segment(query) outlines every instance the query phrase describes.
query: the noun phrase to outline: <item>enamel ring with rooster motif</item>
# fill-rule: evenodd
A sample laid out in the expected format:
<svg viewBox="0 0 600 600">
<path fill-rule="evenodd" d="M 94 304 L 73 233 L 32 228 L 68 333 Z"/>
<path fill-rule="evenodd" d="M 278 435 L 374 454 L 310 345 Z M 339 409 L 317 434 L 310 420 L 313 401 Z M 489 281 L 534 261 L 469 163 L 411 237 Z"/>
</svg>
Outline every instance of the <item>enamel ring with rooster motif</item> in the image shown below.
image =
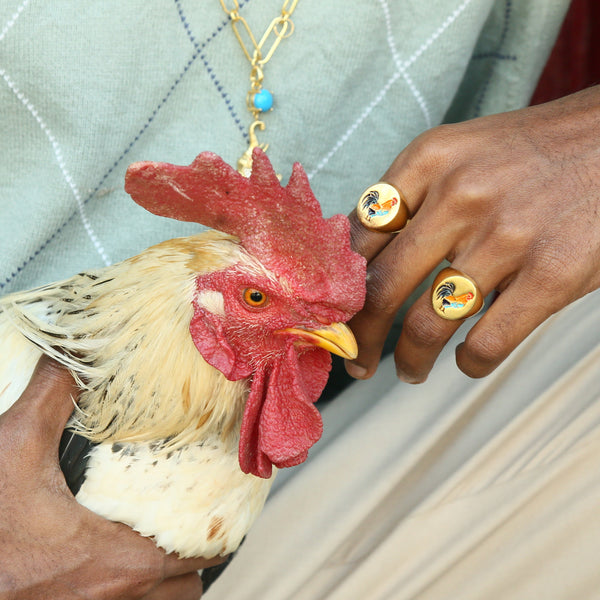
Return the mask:
<svg viewBox="0 0 600 600">
<path fill-rule="evenodd" d="M 475 315 L 483 308 L 484 300 L 481 292 L 475 281 L 464 273 L 456 269 L 449 267 L 441 270 L 434 280 L 432 287 L 432 304 L 435 311 L 440 317 L 449 320 L 460 320 Z"/>
<path fill-rule="evenodd" d="M 369 230 L 390 233 L 400 231 L 406 224 L 410 215 L 407 203 L 402 193 L 394 186 L 385 182 L 379 182 L 366 189 L 361 196 L 357 205 L 357 214 L 362 225 Z"/>
</svg>

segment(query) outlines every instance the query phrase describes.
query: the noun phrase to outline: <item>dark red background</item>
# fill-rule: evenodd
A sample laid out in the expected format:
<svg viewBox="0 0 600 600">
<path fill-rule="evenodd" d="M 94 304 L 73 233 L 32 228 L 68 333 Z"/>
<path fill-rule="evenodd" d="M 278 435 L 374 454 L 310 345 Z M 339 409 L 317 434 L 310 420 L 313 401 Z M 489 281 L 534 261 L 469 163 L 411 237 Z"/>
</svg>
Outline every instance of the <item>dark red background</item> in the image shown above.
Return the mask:
<svg viewBox="0 0 600 600">
<path fill-rule="evenodd" d="M 532 104 L 548 101 L 574 92 L 594 84 L 600 83 L 600 2 L 596 0 L 573 0 L 555 46 L 532 99 Z"/>
</svg>

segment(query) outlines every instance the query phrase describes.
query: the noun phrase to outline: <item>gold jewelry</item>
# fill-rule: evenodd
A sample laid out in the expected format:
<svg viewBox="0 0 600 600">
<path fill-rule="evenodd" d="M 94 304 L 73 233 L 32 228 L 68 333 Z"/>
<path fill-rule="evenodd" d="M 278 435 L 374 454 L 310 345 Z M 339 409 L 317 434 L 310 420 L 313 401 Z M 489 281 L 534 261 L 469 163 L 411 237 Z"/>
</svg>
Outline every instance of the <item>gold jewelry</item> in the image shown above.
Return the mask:
<svg viewBox="0 0 600 600">
<path fill-rule="evenodd" d="M 454 268 L 448 267 L 440 271 L 433 282 L 432 291 L 432 304 L 436 313 L 443 318 L 449 320 L 461 320 L 476 314 L 483 308 L 483 296 L 476 282 L 466 274 Z"/>
<path fill-rule="evenodd" d="M 269 144 L 259 144 L 255 131 L 257 127 L 261 130 L 265 130 L 265 124 L 259 117 L 261 113 L 271 110 L 273 102 L 272 94 L 262 86 L 264 75 L 264 66 L 272 57 L 282 40 L 288 38 L 293 34 L 295 27 L 293 22 L 290 18 L 296 7 L 299 0 L 284 0 L 280 15 L 273 19 L 258 42 L 247 22 L 240 14 L 238 0 L 233 0 L 234 8 L 230 10 L 226 5 L 226 0 L 220 0 L 221 6 L 231 20 L 233 31 L 243 51 L 251 66 L 250 77 L 250 87 L 246 99 L 247 107 L 254 119 L 249 128 L 249 135 L 250 143 L 248 148 L 240 158 L 237 167 L 239 172 L 245 176 L 250 176 L 252 164 L 252 151 L 256 146 L 266 151 Z M 266 43 L 273 38 L 270 48 L 263 53 Z M 250 43 L 248 48 L 242 35 L 244 31 L 247 39 Z"/>
<path fill-rule="evenodd" d="M 403 195 L 396 187 L 384 182 L 380 182 L 369 187 L 361 196 L 357 205 L 357 214 L 362 225 L 369 230 L 388 233 L 400 231 L 406 224 L 409 218 L 409 211 L 407 203 Z"/>
</svg>

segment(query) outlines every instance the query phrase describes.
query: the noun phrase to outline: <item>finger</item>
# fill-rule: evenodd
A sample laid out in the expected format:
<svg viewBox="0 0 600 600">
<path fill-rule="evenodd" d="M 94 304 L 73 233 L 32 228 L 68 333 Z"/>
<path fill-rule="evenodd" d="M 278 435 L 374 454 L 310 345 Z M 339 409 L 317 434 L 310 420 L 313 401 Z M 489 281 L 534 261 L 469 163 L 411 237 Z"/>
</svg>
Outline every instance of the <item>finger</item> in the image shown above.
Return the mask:
<svg viewBox="0 0 600 600">
<path fill-rule="evenodd" d="M 437 358 L 448 341 L 461 325 L 463 321 L 451 321 L 443 319 L 434 311 L 431 302 L 431 294 L 429 289 L 415 303 L 407 313 L 404 320 L 402 330 L 394 352 L 397 375 L 399 379 L 408 383 L 421 383 L 425 381 Z"/>
<path fill-rule="evenodd" d="M 203 558 L 191 558 L 181 559 L 175 554 L 168 554 L 164 556 L 164 577 L 169 578 L 211 567 L 222 563 L 227 560 L 228 556 L 217 556 L 209 559 Z"/>
<path fill-rule="evenodd" d="M 521 272 L 499 296 L 483 317 L 479 320 L 456 350 L 456 361 L 459 368 L 470 377 L 478 378 L 486 376 L 496 369 L 514 350 L 522 341 L 549 317 L 573 300 L 559 290 L 546 293 L 533 283 L 527 272 Z"/>
<path fill-rule="evenodd" d="M 378 232 L 369 230 L 363 226 L 358 217 L 355 208 L 348 217 L 350 222 L 351 230 L 351 244 L 354 251 L 366 258 L 368 263 L 394 238 L 394 234 Z"/>
<path fill-rule="evenodd" d="M 350 213 L 349 218 L 351 229 L 351 237 L 352 247 L 354 251 L 360 254 L 370 261 L 395 237 L 396 233 L 388 233 L 374 230 L 367 227 L 362 223 L 358 215 L 358 208 L 356 208 Z M 389 181 L 392 178 L 384 176 L 381 181 L 391 183 L 397 190 L 401 190 L 400 194 L 408 206 L 409 219 L 414 215 L 420 203 L 420 197 L 422 190 L 406 190 L 405 186 L 401 188 L 399 183 L 397 183 L 398 178 L 394 178 L 394 182 Z"/>
<path fill-rule="evenodd" d="M 415 217 L 369 264 L 367 274 L 367 295 L 364 308 L 351 320 L 350 325 L 358 343 L 358 355 L 355 361 L 346 361 L 346 368 L 349 374 L 357 378 L 368 378 L 375 373 L 387 335 L 397 312 L 411 294 L 444 259 L 455 245 L 455 241 L 459 234 L 456 225 L 447 222 L 434 202 L 424 204 Z"/>
<path fill-rule="evenodd" d="M 143 596 L 142 600 L 198 600 L 202 594 L 202 582 L 198 573 L 187 573 L 187 574 L 167 579 L 147 594 Z"/>
<path fill-rule="evenodd" d="M 452 161 L 452 154 L 446 149 L 452 145 L 445 142 L 452 137 L 452 127 L 444 126 L 423 134 L 414 140 L 394 161 L 381 179 L 400 189 L 405 199 L 412 219 L 403 230 L 393 235 L 367 231 L 361 224 L 355 211 L 350 215 L 353 243 L 353 247 L 369 261 L 367 280 L 367 297 L 365 307 L 351 322 L 351 327 L 357 338 L 359 353 L 354 362 L 346 361 L 346 369 L 351 376 L 362 379 L 370 377 L 375 373 L 386 338 L 398 310 L 416 288 L 448 254 L 455 249 L 460 232 L 465 226 L 463 219 L 449 219 L 447 210 L 442 210 L 444 195 L 438 188 L 438 179 Z"/>
<path fill-rule="evenodd" d="M 20 397 L 6 414 L 6 418 L 13 421 L 13 425 L 9 429 L 22 433 L 25 438 L 29 435 L 36 436 L 36 443 L 35 447 L 45 455 L 51 446 L 53 451 L 58 448 L 58 444 L 64 428 L 74 408 L 74 402 L 78 393 L 78 388 L 68 370 L 47 356 L 43 355 L 38 362 L 28 385 Z"/>
<path fill-rule="evenodd" d="M 404 320 L 402 331 L 395 350 L 395 359 L 398 378 L 410 383 L 419 383 L 425 381 L 443 348 L 465 320 L 447 320 L 438 315 L 432 305 L 431 288 L 418 299 L 408 312 Z M 516 265 L 515 259 L 507 254 L 503 257 L 497 256 L 496 250 L 482 250 L 473 254 L 466 253 L 455 260 L 452 266 L 473 278 L 477 283 L 484 298 L 497 288 L 501 287 L 504 281 L 511 277 Z"/>
<path fill-rule="evenodd" d="M 81 541 L 84 551 L 98 557 L 102 562 L 94 566 L 94 572 L 101 571 L 107 582 L 112 582 L 122 590 L 127 590 L 127 594 L 115 594 L 109 597 L 162 598 L 198 598 L 202 589 L 199 581 L 198 570 L 217 564 L 227 559 L 222 557 L 210 559 L 197 558 L 179 559 L 176 554 L 166 554 L 164 550 L 157 547 L 152 539 L 142 536 L 123 523 L 110 522 L 74 502 L 72 513 L 76 511 L 85 518 L 81 529 L 89 532 Z M 45 520 L 51 525 L 51 517 Z"/>
<path fill-rule="evenodd" d="M 27 387 L 15 405 L 16 409 L 34 412 L 41 420 L 48 419 L 53 422 L 58 420 L 63 421 L 62 430 L 73 409 L 73 399 L 77 397 L 78 389 L 73 378 L 67 369 L 46 355 L 42 355 L 38 362 Z"/>
<path fill-rule="evenodd" d="M 430 134 L 426 133 L 413 140 L 397 157 L 379 180 L 390 184 L 400 191 L 408 207 L 409 216 L 413 217 L 417 212 L 425 199 L 429 190 L 428 184 L 435 180 L 435 171 L 441 172 L 440 168 L 444 161 L 443 157 L 434 155 L 431 150 L 428 141 Z M 369 230 L 362 225 L 355 209 L 349 216 L 353 249 L 370 261 L 394 238 L 394 234 L 377 232 Z M 445 128 L 436 128 L 435 136 L 440 136 L 440 132 Z"/>
</svg>

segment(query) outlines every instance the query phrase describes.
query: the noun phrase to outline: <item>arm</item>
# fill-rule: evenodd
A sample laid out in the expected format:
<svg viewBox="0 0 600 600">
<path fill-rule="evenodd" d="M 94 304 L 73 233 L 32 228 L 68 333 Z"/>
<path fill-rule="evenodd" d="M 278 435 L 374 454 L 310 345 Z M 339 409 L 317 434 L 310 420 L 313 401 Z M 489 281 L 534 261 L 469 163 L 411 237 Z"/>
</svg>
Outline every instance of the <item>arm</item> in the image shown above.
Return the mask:
<svg viewBox="0 0 600 600">
<path fill-rule="evenodd" d="M 27 389 L 10 410 L 0 417 L 0 595 L 0 599 L 29 600 L 44 598 L 136 599 L 157 600 L 172 598 L 197 599 L 201 593 L 201 583 L 196 570 L 218 563 L 223 559 L 188 559 L 181 560 L 158 549 L 150 539 L 142 537 L 124 525 L 105 520 L 79 505 L 68 490 L 58 463 L 58 446 L 61 434 L 73 408 L 72 399 L 77 393 L 75 384 L 67 371 L 49 359 L 42 357 Z"/>
<path fill-rule="evenodd" d="M 419 136 L 400 154 L 382 178 L 404 191 L 413 219 L 398 235 L 367 232 L 352 214 L 354 246 L 369 260 L 367 304 L 351 324 L 359 344 L 359 358 L 346 366 L 351 375 L 365 379 L 375 372 L 384 340 L 397 311 L 424 278 L 436 271 L 444 258 L 476 280 L 485 296 L 495 290 L 500 294 L 456 350 L 457 366 L 472 378 L 488 375 L 537 327 L 558 310 L 600 286 L 600 85 L 554 102 L 456 124 L 437 127 Z M 462 322 L 443 320 L 433 312 L 428 291 L 416 301 L 407 313 L 395 353 L 398 377 L 411 383 L 424 382 L 441 350 Z"/>
</svg>

